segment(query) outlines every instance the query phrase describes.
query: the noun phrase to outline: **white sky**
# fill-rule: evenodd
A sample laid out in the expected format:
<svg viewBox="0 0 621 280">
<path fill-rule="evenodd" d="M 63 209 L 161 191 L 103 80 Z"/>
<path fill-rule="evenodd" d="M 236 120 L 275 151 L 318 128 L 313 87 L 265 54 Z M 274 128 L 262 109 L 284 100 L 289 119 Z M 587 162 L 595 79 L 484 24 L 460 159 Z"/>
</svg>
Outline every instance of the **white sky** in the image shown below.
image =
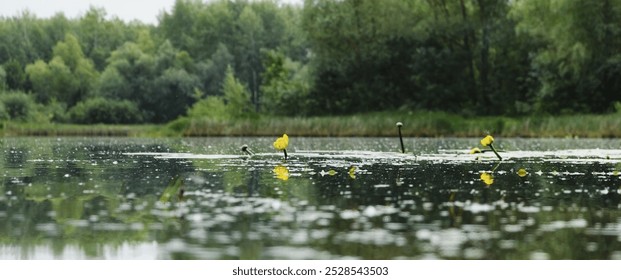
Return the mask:
<svg viewBox="0 0 621 280">
<path fill-rule="evenodd" d="M 176 0 L 0 0 L 0 17 L 10 17 L 18 15 L 21 11 L 28 10 L 36 15 L 40 18 L 49 18 L 58 12 L 62 12 L 69 18 L 75 18 L 84 14 L 91 6 L 104 8 L 109 16 L 116 16 L 125 21 L 138 20 L 146 23 L 157 24 L 157 16 L 164 10 L 170 12 Z"/>
<path fill-rule="evenodd" d="M 92 6 L 100 8 L 104 8 L 107 13 L 108 17 L 116 16 L 127 22 L 134 20 L 138 20 L 145 23 L 158 24 L 157 17 L 163 10 L 170 12 L 176 0 L 0 0 L 0 17 L 11 17 L 19 15 L 23 10 L 28 10 L 36 15 L 40 18 L 50 18 L 58 12 L 63 12 L 67 18 L 75 18 L 81 16 Z M 303 0 L 280 0 L 280 3 L 302 3 Z"/>
</svg>

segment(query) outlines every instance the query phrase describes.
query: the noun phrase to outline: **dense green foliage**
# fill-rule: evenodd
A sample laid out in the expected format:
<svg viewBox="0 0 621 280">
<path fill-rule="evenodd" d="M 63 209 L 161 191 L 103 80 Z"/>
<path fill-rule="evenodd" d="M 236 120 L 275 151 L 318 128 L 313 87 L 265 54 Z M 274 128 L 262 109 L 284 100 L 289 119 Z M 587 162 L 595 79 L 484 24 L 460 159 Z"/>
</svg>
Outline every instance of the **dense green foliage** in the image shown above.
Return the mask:
<svg viewBox="0 0 621 280">
<path fill-rule="evenodd" d="M 621 52 L 621 0 L 584 1 L 562 0 L 455 0 L 307 0 L 299 5 L 282 4 L 277 1 L 219 1 L 177 0 L 172 10 L 161 14 L 159 24 L 155 26 L 109 18 L 103 9 L 92 8 L 79 18 L 69 19 L 60 14 L 44 20 L 27 12 L 8 18 L 0 18 L 0 95 L 14 95 L 3 100 L 0 118 L 15 120 L 86 123 L 164 123 L 180 118 L 223 120 L 269 115 L 303 116 L 341 114 L 402 109 L 443 111 L 465 115 L 511 115 L 612 112 L 621 99 Z M 37 109 L 38 116 L 28 117 L 16 109 L 19 102 Z M 30 101 L 17 101 L 16 92 L 27 95 Z"/>
<path fill-rule="evenodd" d="M 141 122 L 141 115 L 136 105 L 130 101 L 126 100 L 121 101 L 105 99 L 100 97 L 96 97 L 88 100 L 79 102 L 76 106 L 72 107 L 69 113 L 71 118 L 74 122 L 83 124 L 96 123 L 124 124 L 133 123 Z"/>
<path fill-rule="evenodd" d="M 18 120 L 22 121 L 27 120 L 31 120 L 34 113 L 36 107 L 35 103 L 32 99 L 32 97 L 22 92 L 8 92 L 0 95 L 0 102 L 1 106 L 0 113 L 0 119 L 9 120 Z"/>
</svg>

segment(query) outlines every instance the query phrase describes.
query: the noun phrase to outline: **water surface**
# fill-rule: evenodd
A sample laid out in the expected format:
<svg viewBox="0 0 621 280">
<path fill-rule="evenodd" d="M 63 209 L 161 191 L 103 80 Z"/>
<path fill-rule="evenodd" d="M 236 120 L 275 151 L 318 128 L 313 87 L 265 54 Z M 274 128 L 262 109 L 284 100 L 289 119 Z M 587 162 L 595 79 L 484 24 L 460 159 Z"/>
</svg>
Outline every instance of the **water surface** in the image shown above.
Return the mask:
<svg viewBox="0 0 621 280">
<path fill-rule="evenodd" d="M 621 140 L 546 139 L 495 139 L 505 160 L 499 164 L 492 153 L 468 154 L 469 149 L 477 145 L 479 139 L 406 139 L 407 154 L 399 153 L 398 140 L 385 138 L 290 138 L 289 159 L 284 162 L 282 154 L 270 147 L 275 138 L 194 138 L 190 139 L 74 138 L 6 138 L 1 140 L 0 161 L 2 176 L 0 188 L 0 258 L 5 259 L 500 259 L 621 259 L 621 221 L 620 202 Z M 246 143 L 256 155 L 244 156 L 239 148 Z"/>
</svg>

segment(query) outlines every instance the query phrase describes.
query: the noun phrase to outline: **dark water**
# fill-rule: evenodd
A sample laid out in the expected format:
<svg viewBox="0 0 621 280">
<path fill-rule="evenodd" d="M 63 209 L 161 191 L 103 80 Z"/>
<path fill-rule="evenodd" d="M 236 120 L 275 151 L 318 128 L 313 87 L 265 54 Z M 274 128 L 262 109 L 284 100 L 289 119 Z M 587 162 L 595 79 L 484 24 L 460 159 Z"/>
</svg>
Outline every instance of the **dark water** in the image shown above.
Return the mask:
<svg viewBox="0 0 621 280">
<path fill-rule="evenodd" d="M 398 140 L 379 138 L 290 138 L 289 159 L 286 163 L 270 145 L 275 138 L 150 139 L 8 138 L 1 140 L 0 161 L 2 180 L 0 187 L 0 259 L 416 259 L 425 258 L 460 259 L 621 259 L 620 157 L 621 140 L 549 140 L 497 139 L 496 145 L 505 150 L 506 160 L 499 164 L 494 160 L 465 154 L 480 139 L 407 139 L 408 156 L 398 155 Z M 509 151 L 552 151 L 601 148 L 578 153 L 572 156 L 522 157 Z M 250 158 L 242 157 L 239 147 L 247 143 L 257 155 Z M 370 151 L 375 153 L 355 152 L 341 153 L 347 150 Z M 445 154 L 466 152 L 458 157 Z"/>
</svg>

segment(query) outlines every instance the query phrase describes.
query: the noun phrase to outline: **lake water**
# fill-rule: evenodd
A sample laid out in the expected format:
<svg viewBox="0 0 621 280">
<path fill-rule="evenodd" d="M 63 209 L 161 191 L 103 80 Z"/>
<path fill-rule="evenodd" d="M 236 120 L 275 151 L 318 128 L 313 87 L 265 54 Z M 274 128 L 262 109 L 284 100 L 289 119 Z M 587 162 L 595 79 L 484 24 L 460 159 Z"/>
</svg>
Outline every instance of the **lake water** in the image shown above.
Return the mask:
<svg viewBox="0 0 621 280">
<path fill-rule="evenodd" d="M 274 138 L 203 138 L 181 139 L 85 138 L 5 138 L 1 140 L 0 161 L 2 180 L 0 187 L 0 259 L 621 259 L 621 140 L 543 139 L 495 139 L 504 159 L 500 164 L 490 152 L 472 155 L 467 152 L 478 144 L 479 139 L 405 139 L 406 154 L 399 153 L 399 140 L 394 138 L 290 138 L 287 161 L 271 147 Z M 246 157 L 239 149 L 246 143 L 256 155 Z"/>
</svg>

